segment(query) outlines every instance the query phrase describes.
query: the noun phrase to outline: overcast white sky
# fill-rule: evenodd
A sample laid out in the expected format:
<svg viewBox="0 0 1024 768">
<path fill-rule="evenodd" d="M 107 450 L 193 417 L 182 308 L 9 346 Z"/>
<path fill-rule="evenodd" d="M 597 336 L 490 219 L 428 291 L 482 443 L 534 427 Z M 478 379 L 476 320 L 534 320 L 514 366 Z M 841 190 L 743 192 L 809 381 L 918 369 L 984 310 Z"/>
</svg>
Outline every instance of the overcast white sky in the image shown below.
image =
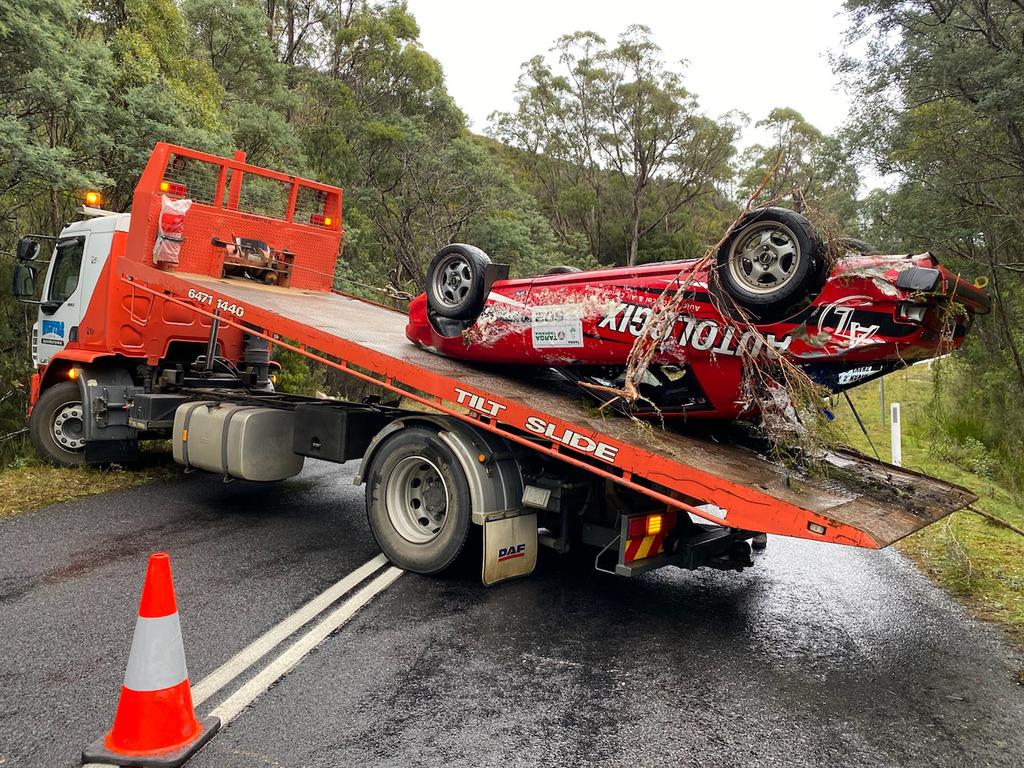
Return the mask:
<svg viewBox="0 0 1024 768">
<path fill-rule="evenodd" d="M 735 108 L 749 114 L 752 124 L 777 106 L 791 106 L 822 131 L 831 132 L 845 120 L 850 100 L 838 87 L 826 54 L 840 46 L 847 21 L 840 14 L 841 0 L 660 0 L 408 0 L 409 8 L 420 24 L 422 45 L 443 64 L 449 91 L 469 117 L 474 131 L 484 132 L 491 111 L 514 109 L 513 89 L 523 61 L 548 50 L 558 36 L 586 28 L 612 41 L 632 22 L 648 25 L 669 62 L 687 59 L 686 84 L 699 98 L 703 111 L 714 117 Z M 744 144 L 760 139 L 751 128 L 744 137 Z"/>
</svg>

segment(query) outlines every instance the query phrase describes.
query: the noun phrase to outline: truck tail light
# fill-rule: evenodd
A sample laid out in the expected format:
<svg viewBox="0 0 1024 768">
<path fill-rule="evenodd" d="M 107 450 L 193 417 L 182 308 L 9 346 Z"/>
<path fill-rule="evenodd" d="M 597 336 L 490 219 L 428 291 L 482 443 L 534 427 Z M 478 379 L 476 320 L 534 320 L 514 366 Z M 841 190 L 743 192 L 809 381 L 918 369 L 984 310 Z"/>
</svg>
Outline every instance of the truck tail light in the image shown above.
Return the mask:
<svg viewBox="0 0 1024 768">
<path fill-rule="evenodd" d="M 188 190 L 186 185 L 179 183 L 164 180 L 159 184 L 160 191 L 170 196 L 183 198 L 187 196 Z"/>
<path fill-rule="evenodd" d="M 664 512 L 631 517 L 629 521 L 628 534 L 629 539 L 638 537 L 653 536 L 667 532 L 675 526 L 675 511 Z"/>
<path fill-rule="evenodd" d="M 676 526 L 676 511 L 669 509 L 663 512 L 636 515 L 628 517 L 627 538 L 622 547 L 623 562 L 628 563 L 653 557 L 665 553 L 667 547 L 666 538 Z"/>
<path fill-rule="evenodd" d="M 310 219 L 311 224 L 328 228 L 333 228 L 335 220 L 333 217 L 320 214 L 311 214 Z"/>
</svg>

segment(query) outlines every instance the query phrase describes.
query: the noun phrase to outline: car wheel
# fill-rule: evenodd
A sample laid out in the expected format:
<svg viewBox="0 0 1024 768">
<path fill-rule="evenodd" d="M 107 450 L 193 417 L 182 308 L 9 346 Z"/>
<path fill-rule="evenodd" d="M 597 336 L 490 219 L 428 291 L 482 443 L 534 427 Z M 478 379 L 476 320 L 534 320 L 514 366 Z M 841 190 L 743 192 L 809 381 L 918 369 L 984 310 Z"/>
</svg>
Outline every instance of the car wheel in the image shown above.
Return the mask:
<svg viewBox="0 0 1024 768">
<path fill-rule="evenodd" d="M 543 275 L 573 274 L 582 272 L 581 268 L 565 265 L 558 265 L 560 266 L 555 266 L 547 270 Z"/>
<path fill-rule="evenodd" d="M 29 428 L 30 437 L 37 452 L 46 463 L 57 466 L 78 466 L 84 464 L 85 432 L 85 421 L 79 386 L 76 382 L 66 381 L 51 387 L 43 392 L 32 411 Z"/>
<path fill-rule="evenodd" d="M 483 307 L 485 296 L 485 273 L 490 260 L 486 253 L 473 246 L 462 244 L 451 244 L 441 249 L 432 260 L 427 270 L 427 297 L 429 307 L 440 316 L 462 320 L 475 318 Z"/>
<path fill-rule="evenodd" d="M 761 320 L 772 319 L 818 286 L 811 284 L 820 280 L 825 253 L 824 243 L 815 234 L 809 221 L 800 214 L 781 208 L 765 208 L 749 213 L 739 224 L 718 250 L 716 271 L 719 283 L 734 300 Z"/>
<path fill-rule="evenodd" d="M 471 523 L 471 501 L 468 481 L 455 455 L 433 430 L 420 427 L 406 427 L 383 441 L 376 451 L 367 474 L 366 497 L 369 523 L 374 536 L 383 553 L 398 567 L 421 574 L 432 574 L 442 571 L 455 561 L 465 544 Z"/>
</svg>

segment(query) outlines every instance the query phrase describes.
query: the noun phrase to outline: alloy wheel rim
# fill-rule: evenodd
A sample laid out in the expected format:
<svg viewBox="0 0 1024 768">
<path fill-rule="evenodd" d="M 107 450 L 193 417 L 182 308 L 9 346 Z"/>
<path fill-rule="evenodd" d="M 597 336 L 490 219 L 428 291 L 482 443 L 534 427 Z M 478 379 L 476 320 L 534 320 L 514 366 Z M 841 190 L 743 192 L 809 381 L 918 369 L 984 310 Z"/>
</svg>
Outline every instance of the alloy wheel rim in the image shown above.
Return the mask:
<svg viewBox="0 0 1024 768">
<path fill-rule="evenodd" d="M 467 259 L 459 254 L 450 254 L 441 261 L 434 273 L 433 280 L 434 295 L 446 306 L 455 307 L 464 302 L 472 287 L 472 269 Z"/>
<path fill-rule="evenodd" d="M 742 230 L 734 240 L 729 253 L 728 264 L 730 275 L 746 290 L 754 294 L 763 295 L 774 293 L 790 283 L 795 277 L 800 259 L 800 246 L 792 230 L 777 222 L 753 223 Z"/>
</svg>

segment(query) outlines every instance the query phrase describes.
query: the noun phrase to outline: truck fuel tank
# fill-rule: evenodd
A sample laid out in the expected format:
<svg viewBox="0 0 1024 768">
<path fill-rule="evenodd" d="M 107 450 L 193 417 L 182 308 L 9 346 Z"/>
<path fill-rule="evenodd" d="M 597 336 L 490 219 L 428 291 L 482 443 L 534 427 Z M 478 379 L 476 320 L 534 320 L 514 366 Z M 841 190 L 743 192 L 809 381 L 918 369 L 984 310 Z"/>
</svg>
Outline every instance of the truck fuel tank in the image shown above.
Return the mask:
<svg viewBox="0 0 1024 768">
<path fill-rule="evenodd" d="M 175 410 L 173 433 L 173 456 L 175 461 L 183 465 L 249 481 L 279 481 L 296 475 L 303 469 L 304 457 L 293 452 L 294 413 L 288 410 L 212 401 L 186 403 Z"/>
</svg>

